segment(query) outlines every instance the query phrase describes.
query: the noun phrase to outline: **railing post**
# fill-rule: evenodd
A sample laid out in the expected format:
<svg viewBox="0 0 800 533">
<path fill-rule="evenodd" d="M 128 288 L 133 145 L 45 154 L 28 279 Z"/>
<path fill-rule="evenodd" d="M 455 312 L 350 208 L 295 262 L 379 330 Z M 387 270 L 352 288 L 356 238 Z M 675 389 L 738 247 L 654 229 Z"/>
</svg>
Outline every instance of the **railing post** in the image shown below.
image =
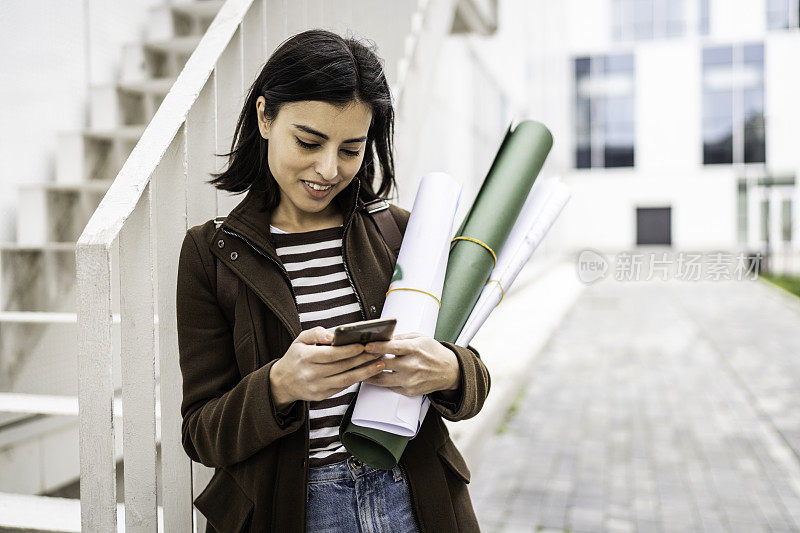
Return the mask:
<svg viewBox="0 0 800 533">
<path fill-rule="evenodd" d="M 215 84 L 216 74 L 212 73 L 202 89 L 194 106 L 190 109 L 185 126 L 185 133 L 187 156 L 187 226 L 190 227 L 215 217 L 217 212 L 217 197 L 216 190 L 205 183 L 209 178 L 209 173 L 215 169 L 216 125 L 216 105 Z M 192 476 L 193 494 L 197 495 L 205 488 L 215 471 L 199 463 L 194 463 Z M 237 31 L 228 46 L 241 48 L 241 29 Z M 242 80 L 242 65 L 240 60 L 231 80 Z M 205 518 L 198 512 L 195 519 L 198 529 L 205 529 Z M 242 57 L 240 52 L 237 57 Z"/>
<path fill-rule="evenodd" d="M 120 273 L 121 365 L 122 384 L 125 515 L 125 530 L 131 532 L 151 532 L 158 530 L 156 492 L 157 469 L 156 460 L 155 384 L 154 282 L 150 224 L 151 214 L 151 185 L 148 183 L 132 213 L 121 230 L 119 238 Z"/>
<path fill-rule="evenodd" d="M 266 49 L 265 1 L 266 0 L 254 0 L 254 1 L 244 18 L 241 27 L 241 35 L 243 58 L 243 80 L 245 89 L 251 85 L 267 58 Z"/>
<path fill-rule="evenodd" d="M 235 130 L 236 122 L 243 104 L 244 94 L 242 65 L 243 61 L 243 54 L 241 42 L 241 26 L 236 31 L 216 63 L 215 69 L 213 74 L 216 94 L 216 153 L 228 153 L 231 149 L 231 144 Z M 220 208 L 218 213 L 227 214 L 241 199 L 237 197 L 232 197 L 219 191 L 218 198 Z M 215 164 L 218 172 L 223 170 L 228 159 L 220 156 Z"/>
<path fill-rule="evenodd" d="M 84 531 L 114 532 L 117 528 L 116 499 L 116 472 L 114 452 L 114 430 L 112 361 L 113 357 L 111 295 L 111 265 L 110 248 L 103 244 L 80 244 L 76 246 L 77 301 L 79 363 L 79 422 L 81 525 Z"/>
<path fill-rule="evenodd" d="M 193 502 L 191 461 L 183 449 L 181 427 L 182 375 L 180 371 L 175 300 L 178 262 L 181 247 L 187 228 L 187 165 L 185 127 L 181 126 L 150 179 L 153 185 L 153 212 L 155 216 L 157 273 L 158 341 L 161 392 L 161 431 L 162 497 L 164 530 L 169 532 L 189 533 L 193 531 Z"/>
</svg>

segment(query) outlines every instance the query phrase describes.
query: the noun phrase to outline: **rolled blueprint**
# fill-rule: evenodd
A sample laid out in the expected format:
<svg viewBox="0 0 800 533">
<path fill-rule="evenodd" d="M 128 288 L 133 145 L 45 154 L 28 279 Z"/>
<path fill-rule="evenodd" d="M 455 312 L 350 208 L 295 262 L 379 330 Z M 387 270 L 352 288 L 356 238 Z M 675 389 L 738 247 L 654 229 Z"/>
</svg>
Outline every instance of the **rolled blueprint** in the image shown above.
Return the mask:
<svg viewBox="0 0 800 533">
<path fill-rule="evenodd" d="M 522 121 L 513 130 L 509 128 L 489 171 L 451 247 L 447 267 L 440 310 L 434 337 L 440 341 L 455 342 L 479 298 L 500 254 L 550 150 L 553 140 L 551 133 L 543 124 L 535 121 Z"/>
<path fill-rule="evenodd" d="M 395 334 L 415 332 L 432 337 L 435 331 L 455 215 L 461 190 L 460 183 L 447 174 L 436 172 L 425 175 L 421 180 L 410 216 L 382 312 L 381 317 L 397 319 Z M 390 469 L 396 465 L 407 443 L 417 432 L 429 404 L 425 396 L 408 397 L 385 388 L 362 383 L 356 399 L 345 414 L 340 429 L 340 439 L 348 451 L 363 462 L 377 468 Z"/>
<path fill-rule="evenodd" d="M 478 301 L 475 305 L 455 344 L 462 346 L 467 346 L 489 315 L 503 298 L 503 291 L 507 291 L 531 256 L 543 239 L 569 199 L 570 195 L 569 189 L 556 178 L 545 178 L 535 183 L 509 236 L 498 258 L 497 266 L 492 271 Z"/>
</svg>

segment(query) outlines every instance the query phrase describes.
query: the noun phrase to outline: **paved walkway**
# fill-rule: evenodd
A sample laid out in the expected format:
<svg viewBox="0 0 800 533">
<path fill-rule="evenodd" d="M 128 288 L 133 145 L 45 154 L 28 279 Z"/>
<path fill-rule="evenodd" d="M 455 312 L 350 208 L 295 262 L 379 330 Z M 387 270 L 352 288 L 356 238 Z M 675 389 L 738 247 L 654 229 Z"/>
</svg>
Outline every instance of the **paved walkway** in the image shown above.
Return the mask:
<svg viewBox="0 0 800 533">
<path fill-rule="evenodd" d="M 686 531 L 800 531 L 800 303 L 761 281 L 638 282 L 606 280 L 587 288 L 532 365 L 525 391 L 499 432 L 483 442 L 470 489 L 483 531 L 659 532 Z"/>
</svg>

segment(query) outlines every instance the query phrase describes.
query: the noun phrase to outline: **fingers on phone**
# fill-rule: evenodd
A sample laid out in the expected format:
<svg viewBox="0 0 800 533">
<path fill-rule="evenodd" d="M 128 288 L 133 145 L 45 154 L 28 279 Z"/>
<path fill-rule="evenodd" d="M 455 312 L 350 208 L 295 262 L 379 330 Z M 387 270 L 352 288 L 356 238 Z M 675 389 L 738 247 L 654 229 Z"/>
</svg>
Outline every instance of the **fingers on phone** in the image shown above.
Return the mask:
<svg viewBox="0 0 800 533">
<path fill-rule="evenodd" d="M 314 345 L 315 344 L 322 344 L 329 345 L 333 338 L 333 334 L 321 326 L 316 326 L 316 327 L 301 331 L 299 335 L 297 336 L 296 341 L 301 343 Z"/>
<path fill-rule="evenodd" d="M 333 375 L 345 372 L 365 366 L 375 362 L 375 360 L 379 357 L 373 354 L 363 353 L 350 358 L 330 364 L 331 370 L 331 375 Z"/>
<path fill-rule="evenodd" d="M 347 344 L 349 345 L 327 347 L 321 350 L 317 362 L 322 363 L 333 363 L 351 358 L 364 352 L 364 346 L 360 344 Z"/>
</svg>

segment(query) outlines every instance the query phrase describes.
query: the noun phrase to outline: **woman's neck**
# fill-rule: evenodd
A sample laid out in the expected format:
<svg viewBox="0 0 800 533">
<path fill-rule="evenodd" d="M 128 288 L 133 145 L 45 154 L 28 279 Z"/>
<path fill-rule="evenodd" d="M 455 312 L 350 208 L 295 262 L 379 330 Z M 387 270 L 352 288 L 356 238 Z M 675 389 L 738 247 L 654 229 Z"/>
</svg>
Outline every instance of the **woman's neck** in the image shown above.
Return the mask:
<svg viewBox="0 0 800 533">
<path fill-rule="evenodd" d="M 300 211 L 295 208 L 291 209 L 287 208 L 285 201 L 282 201 L 271 214 L 270 224 L 282 230 L 292 233 L 297 233 L 337 227 L 343 225 L 343 216 L 333 201 L 322 211 L 318 213 L 309 213 Z"/>
</svg>

